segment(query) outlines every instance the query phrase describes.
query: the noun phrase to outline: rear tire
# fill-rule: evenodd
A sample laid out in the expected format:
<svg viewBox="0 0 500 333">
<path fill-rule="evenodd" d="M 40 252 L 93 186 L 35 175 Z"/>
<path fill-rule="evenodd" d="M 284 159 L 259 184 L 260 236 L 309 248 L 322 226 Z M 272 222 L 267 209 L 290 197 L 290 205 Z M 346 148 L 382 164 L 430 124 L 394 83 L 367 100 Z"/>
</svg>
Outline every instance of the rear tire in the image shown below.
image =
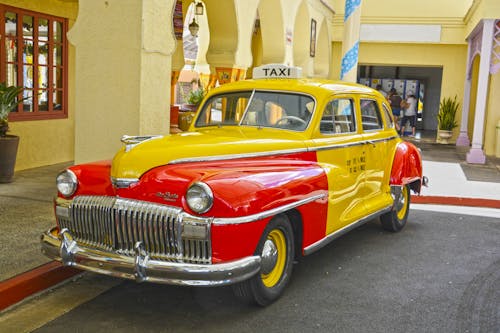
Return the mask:
<svg viewBox="0 0 500 333">
<path fill-rule="evenodd" d="M 393 232 L 398 232 L 403 229 L 407 221 L 409 211 L 410 199 L 410 189 L 409 185 L 402 186 L 402 191 L 400 197 L 394 199 L 398 201 L 394 203 L 393 209 L 389 212 L 381 215 L 380 219 L 383 229 Z"/>
<path fill-rule="evenodd" d="M 237 297 L 249 303 L 255 303 L 261 306 L 265 306 L 270 304 L 280 297 L 289 281 L 292 273 L 294 253 L 294 244 L 293 231 L 288 218 L 283 215 L 279 215 L 271 220 L 264 231 L 254 255 L 261 255 L 261 272 L 246 281 L 233 285 L 233 291 Z"/>
</svg>

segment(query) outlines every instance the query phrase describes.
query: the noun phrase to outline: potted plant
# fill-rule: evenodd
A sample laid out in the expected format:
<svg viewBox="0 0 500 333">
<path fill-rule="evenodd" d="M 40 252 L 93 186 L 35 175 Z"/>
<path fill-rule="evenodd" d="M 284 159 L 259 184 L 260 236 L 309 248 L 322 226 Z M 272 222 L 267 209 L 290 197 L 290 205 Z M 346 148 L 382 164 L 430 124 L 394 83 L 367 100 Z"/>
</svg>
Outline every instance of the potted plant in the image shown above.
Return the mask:
<svg viewBox="0 0 500 333">
<path fill-rule="evenodd" d="M 195 89 L 197 90 L 192 90 L 189 94 L 187 99 L 189 104 L 196 105 L 196 106 L 201 102 L 204 97 L 204 93 L 205 94 L 203 89 Z"/>
<path fill-rule="evenodd" d="M 455 117 L 460 105 L 457 100 L 457 95 L 453 98 L 445 98 L 441 101 L 439 111 L 437 115 L 438 125 L 438 132 L 439 142 L 444 144 L 448 144 L 449 140 L 452 136 L 452 130 L 458 126 Z"/>
<path fill-rule="evenodd" d="M 6 135 L 9 128 L 8 123 L 8 117 L 10 113 L 17 105 L 24 100 L 18 98 L 19 94 L 23 91 L 23 87 L 12 86 L 8 86 L 4 83 L 0 83 L 0 183 L 7 183 L 12 181 L 19 142 L 19 137 L 14 135 Z"/>
<path fill-rule="evenodd" d="M 179 113 L 179 128 L 183 131 L 187 130 L 190 124 L 193 119 L 196 109 L 197 110 L 198 106 L 203 99 L 205 95 L 205 91 L 201 88 L 190 91 L 187 100 L 188 104 L 183 105 L 181 109 L 182 112 Z"/>
</svg>

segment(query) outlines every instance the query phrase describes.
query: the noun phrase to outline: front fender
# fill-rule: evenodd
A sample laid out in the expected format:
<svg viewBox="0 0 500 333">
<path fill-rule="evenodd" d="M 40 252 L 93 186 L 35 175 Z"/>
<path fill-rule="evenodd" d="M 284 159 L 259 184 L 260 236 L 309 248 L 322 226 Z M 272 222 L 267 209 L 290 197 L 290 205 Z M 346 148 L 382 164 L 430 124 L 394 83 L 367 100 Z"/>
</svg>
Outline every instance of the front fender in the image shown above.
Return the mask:
<svg viewBox="0 0 500 333">
<path fill-rule="evenodd" d="M 410 142 L 403 141 L 397 145 L 393 161 L 390 180 L 390 185 L 396 185 L 401 186 L 410 184 L 413 191 L 417 193 L 420 193 L 423 178 L 422 163 L 422 159 L 418 148 Z"/>
</svg>

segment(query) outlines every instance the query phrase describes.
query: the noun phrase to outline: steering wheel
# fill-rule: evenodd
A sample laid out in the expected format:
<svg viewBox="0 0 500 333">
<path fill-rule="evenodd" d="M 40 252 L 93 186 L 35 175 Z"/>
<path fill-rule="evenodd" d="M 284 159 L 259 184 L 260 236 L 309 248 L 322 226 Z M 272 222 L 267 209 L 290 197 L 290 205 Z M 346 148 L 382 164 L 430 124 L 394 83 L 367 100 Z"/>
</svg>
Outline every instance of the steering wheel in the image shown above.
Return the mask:
<svg viewBox="0 0 500 333">
<path fill-rule="evenodd" d="M 276 121 L 275 125 L 278 126 L 278 124 L 284 121 L 295 121 L 300 123 L 304 125 L 307 125 L 307 122 L 304 120 L 298 117 L 294 116 L 285 116 Z"/>
</svg>

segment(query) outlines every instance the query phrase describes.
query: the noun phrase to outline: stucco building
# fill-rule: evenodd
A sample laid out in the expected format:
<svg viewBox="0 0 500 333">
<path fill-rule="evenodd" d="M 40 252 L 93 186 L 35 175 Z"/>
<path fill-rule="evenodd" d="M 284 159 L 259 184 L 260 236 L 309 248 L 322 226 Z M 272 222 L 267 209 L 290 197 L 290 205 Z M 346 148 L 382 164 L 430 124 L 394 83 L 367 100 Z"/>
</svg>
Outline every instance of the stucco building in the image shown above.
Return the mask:
<svg viewBox="0 0 500 333">
<path fill-rule="evenodd" d="M 344 0 L 206 0 L 202 1 L 150 0 L 0 0 L 1 21 L 0 74 L 3 82 L 25 86 L 27 101 L 11 114 L 10 132 L 21 137 L 16 170 L 69 161 L 82 162 L 111 158 L 119 147 L 121 135 L 168 134 L 170 129 L 170 106 L 174 102 L 172 93 L 179 75 L 185 64 L 182 27 L 194 21 L 198 25 L 195 67 L 206 85 L 219 84 L 248 77 L 252 67 L 265 63 L 283 63 L 302 67 L 305 76 L 318 76 L 339 79 L 341 74 L 342 43 L 352 31 L 344 22 L 346 5 Z M 408 3 L 385 0 L 362 0 L 359 23 L 358 79 L 417 80 L 425 89 L 421 129 L 436 130 L 436 116 L 441 98 L 456 96 L 463 107 L 455 119 L 461 125 L 454 130 L 453 143 L 471 147 L 466 160 L 473 163 L 482 163 L 486 155 L 495 155 L 500 149 L 497 126 L 500 118 L 500 3 L 495 0 L 422 0 L 410 7 Z M 202 4 L 203 14 L 197 15 L 192 12 L 198 3 Z"/>
</svg>

